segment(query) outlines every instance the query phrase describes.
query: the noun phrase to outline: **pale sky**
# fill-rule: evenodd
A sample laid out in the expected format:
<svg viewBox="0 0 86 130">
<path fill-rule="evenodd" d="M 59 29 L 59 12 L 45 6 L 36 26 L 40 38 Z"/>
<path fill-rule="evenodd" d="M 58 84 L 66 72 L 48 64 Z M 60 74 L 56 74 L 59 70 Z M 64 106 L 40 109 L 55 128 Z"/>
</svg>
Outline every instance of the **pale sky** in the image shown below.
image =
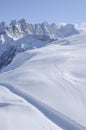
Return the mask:
<svg viewBox="0 0 86 130">
<path fill-rule="evenodd" d="M 29 22 L 36 23 L 40 23 L 46 21 L 50 23 L 54 23 L 53 22 L 57 23 L 61 22 L 74 23 L 79 23 L 86 22 L 86 0 L 0 0 L 0 22 L 2 21 L 6 21 L 8 23 L 12 20 L 16 19 L 18 20 L 22 18 L 24 18 Z"/>
</svg>

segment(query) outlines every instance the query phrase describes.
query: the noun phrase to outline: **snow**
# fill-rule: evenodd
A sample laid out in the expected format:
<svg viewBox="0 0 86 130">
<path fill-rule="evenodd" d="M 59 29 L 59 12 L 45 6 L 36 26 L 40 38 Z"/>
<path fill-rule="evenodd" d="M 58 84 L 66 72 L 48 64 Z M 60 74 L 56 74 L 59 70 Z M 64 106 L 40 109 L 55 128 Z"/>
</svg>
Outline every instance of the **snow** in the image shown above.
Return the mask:
<svg viewBox="0 0 86 130">
<path fill-rule="evenodd" d="M 74 25 L 70 24 L 60 24 L 56 25 L 55 23 L 51 24 L 49 24 L 46 22 L 44 22 L 40 24 L 33 24 L 29 23 L 24 19 L 22 19 L 18 21 L 16 20 L 12 20 L 10 24 L 8 25 L 7 26 L 5 22 L 0 23 L 0 35 L 3 35 L 4 39 L 3 41 L 3 37 L 1 41 L 0 40 L 0 45 L 2 42 L 6 43 L 4 42 L 9 42 L 7 41 L 11 38 L 15 41 L 16 40 L 20 40 L 18 39 L 22 38 L 28 34 L 31 35 L 45 35 L 51 38 L 52 39 L 56 39 L 66 37 L 80 33 L 78 32 L 78 28 L 77 30 Z M 6 39 L 5 35 L 9 36 L 8 37 L 8 40 Z"/>
<path fill-rule="evenodd" d="M 46 118 L 45 118 L 43 114 L 42 114 L 30 104 L 26 102 L 23 98 L 21 98 L 18 96 L 14 94 L 8 89 L 3 86 L 0 86 L 0 129 L 5 130 L 9 129 L 10 130 L 20 130 L 18 129 L 24 130 L 24 129 L 28 130 L 28 127 L 31 130 L 37 129 L 38 130 L 47 130 L 47 129 L 51 130 L 55 129 L 53 130 L 61 130 L 61 129 L 52 123 Z"/>
<path fill-rule="evenodd" d="M 41 48 L 34 48 L 36 49 L 26 51 L 19 54 L 15 57 L 11 64 L 4 68 L 0 73 L 0 102 L 1 100 L 0 107 L 0 128 L 4 130 L 7 130 L 7 127 L 9 130 L 20 129 L 22 130 L 25 129 L 35 130 L 33 129 L 42 130 L 58 130 L 62 129 L 69 130 L 85 130 L 86 128 L 86 72 L 86 34 L 82 34 L 78 35 L 66 38 L 53 42 L 50 44 Z"/>
<path fill-rule="evenodd" d="M 24 19 L 22 19 L 18 21 L 16 20 L 12 20 L 10 24 L 8 25 L 7 26 L 5 22 L 1 22 L 0 25 L 0 60 L 1 58 L 3 62 L 5 58 L 7 61 L 0 64 L 0 68 L 2 68 L 10 63 L 9 60 L 14 58 L 11 55 L 10 57 L 10 52 L 9 48 L 11 47 L 15 48 L 15 56 L 18 53 L 23 52 L 29 49 L 33 49 L 42 47 L 47 45 L 51 42 L 56 40 L 59 39 L 73 35 L 79 34 L 79 32 L 75 27 L 74 25 L 70 24 L 65 24 L 63 27 L 63 24 L 59 25 L 54 24 L 56 23 L 50 24 L 49 24 L 46 22 L 44 22 L 40 24 L 33 24 L 29 23 Z M 6 58 L 6 54 L 5 56 L 3 55 L 7 52 L 9 52 Z M 2 58 L 3 56 L 3 60 Z"/>
<path fill-rule="evenodd" d="M 82 129 L 80 130 L 85 130 L 85 128 L 81 126 L 72 120 L 71 120 L 64 115 L 57 111 L 51 107 L 50 107 L 46 104 L 43 103 L 29 95 L 25 94 L 24 95 L 24 91 L 23 93 L 19 90 L 16 89 L 12 86 L 8 84 L 3 84 L 3 83 L 1 84 L 5 86 L 4 87 L 8 88 L 12 93 L 14 93 L 20 97 L 24 97 L 23 98 L 34 106 L 36 107 L 34 108 L 36 108 L 41 112 L 49 119 L 57 125 L 61 127 L 62 128 L 66 129 L 67 130 L 73 130 L 71 129 L 77 130 Z"/>
</svg>

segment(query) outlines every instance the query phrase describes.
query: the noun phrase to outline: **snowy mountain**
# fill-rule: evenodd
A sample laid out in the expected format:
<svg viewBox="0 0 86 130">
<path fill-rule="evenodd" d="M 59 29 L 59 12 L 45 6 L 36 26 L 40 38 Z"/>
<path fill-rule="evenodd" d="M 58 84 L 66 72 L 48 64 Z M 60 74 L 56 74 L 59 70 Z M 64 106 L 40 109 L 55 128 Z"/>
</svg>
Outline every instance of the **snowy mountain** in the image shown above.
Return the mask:
<svg viewBox="0 0 86 130">
<path fill-rule="evenodd" d="M 5 22 L 1 22 L 0 25 L 0 70 L 3 67 L 8 65 L 12 60 L 17 53 L 25 51 L 29 49 L 39 48 L 45 46 L 49 44 L 53 41 L 67 37 L 77 34 L 79 34 L 79 30 L 75 28 L 75 26 L 71 24 L 61 24 L 57 25 L 54 23 L 50 25 L 46 22 L 45 22 L 41 24 L 33 24 L 29 23 L 24 19 L 22 19 L 18 21 L 14 20 L 8 25 L 7 26 Z M 10 49 L 11 47 L 12 49 L 12 50 Z M 12 54 L 12 55 L 9 54 L 13 53 Z M 14 50 L 13 52 L 11 51 Z"/>
<path fill-rule="evenodd" d="M 33 24 L 29 23 L 24 19 L 22 19 L 18 21 L 15 20 L 11 21 L 10 25 L 6 25 L 5 22 L 2 22 L 0 25 L 0 34 L 2 34 L 2 35 L 6 33 L 8 36 L 13 38 L 14 39 L 18 39 L 26 35 L 26 34 L 41 35 L 45 35 L 50 37 L 51 38 L 56 39 L 65 37 L 73 35 L 79 33 L 78 30 L 76 30 L 73 24 L 57 25 L 55 23 L 51 24 L 51 25 L 46 22 L 44 22 L 41 24 Z"/>
<path fill-rule="evenodd" d="M 41 24 L 33 24 L 29 23 L 24 19 L 18 21 L 14 20 L 8 25 L 4 22 L 0 23 L 0 129 L 3 130 L 28 130 L 28 128 L 31 130 L 86 130 L 86 98 L 85 94 L 86 88 L 86 76 L 85 72 L 86 68 L 86 33 L 84 28 L 85 24 L 79 27 L 79 26 L 71 24 L 49 24 L 45 22 Z"/>
<path fill-rule="evenodd" d="M 86 33 L 82 34 L 76 35 L 48 43 L 48 45 L 40 48 L 31 49 L 17 54 L 9 65 L 1 70 L 0 75 L 0 129 L 3 130 L 8 130 L 6 129 L 12 130 L 16 129 L 17 130 L 29 130 L 27 129 L 34 130 L 86 130 Z"/>
</svg>

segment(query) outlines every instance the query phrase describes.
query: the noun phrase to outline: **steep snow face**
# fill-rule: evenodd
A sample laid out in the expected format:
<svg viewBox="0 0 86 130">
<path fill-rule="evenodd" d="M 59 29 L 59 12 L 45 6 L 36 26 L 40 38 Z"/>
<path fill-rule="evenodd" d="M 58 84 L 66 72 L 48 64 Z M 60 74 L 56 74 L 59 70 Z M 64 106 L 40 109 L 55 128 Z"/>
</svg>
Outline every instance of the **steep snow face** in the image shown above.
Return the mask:
<svg viewBox="0 0 86 130">
<path fill-rule="evenodd" d="M 1 44 L 0 45 L 0 69 L 1 69 L 6 66 L 13 60 L 14 56 L 18 53 L 23 52 L 27 50 L 38 48 L 45 46 L 54 40 L 49 37 L 44 35 L 39 35 L 41 36 L 37 35 L 25 35 L 25 36 L 17 40 L 14 40 L 14 42 L 11 38 L 5 42 Z"/>
<path fill-rule="evenodd" d="M 9 65 L 1 71 L 0 78 L 0 84 L 3 84 L 6 88 L 6 86 L 9 87 L 10 85 L 11 90 L 15 90 L 13 91 L 17 93 L 22 92 L 19 94 L 23 96 L 26 94 L 28 98 L 29 95 L 38 100 L 46 105 L 46 104 L 56 112 L 63 113 L 61 114 L 66 115 L 62 118 L 65 118 L 65 116 L 69 118 L 69 121 L 72 120 L 77 124 L 77 123 L 82 126 L 86 128 L 86 72 L 86 34 L 82 34 L 84 35 L 71 36 L 73 37 L 62 39 L 64 40 L 55 41 L 50 44 L 49 45 L 42 48 L 38 48 L 21 53 L 16 56 L 10 65 Z"/>
</svg>

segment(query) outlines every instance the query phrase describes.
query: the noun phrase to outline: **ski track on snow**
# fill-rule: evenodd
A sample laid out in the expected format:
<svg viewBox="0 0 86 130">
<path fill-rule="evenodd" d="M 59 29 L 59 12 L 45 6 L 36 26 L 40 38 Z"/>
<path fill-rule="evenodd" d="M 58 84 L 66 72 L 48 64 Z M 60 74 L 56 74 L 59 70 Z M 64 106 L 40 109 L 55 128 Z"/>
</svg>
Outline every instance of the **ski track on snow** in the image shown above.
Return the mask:
<svg viewBox="0 0 86 130">
<path fill-rule="evenodd" d="M 59 112 L 48 106 L 47 104 L 43 103 L 37 99 L 36 99 L 28 94 L 26 94 L 23 92 L 19 90 L 18 90 L 8 83 L 0 83 L 0 85 L 1 85 L 6 88 L 7 88 L 13 93 L 23 98 L 31 104 L 41 112 L 46 116 L 44 117 L 46 117 L 54 123 L 62 128 L 62 129 L 67 130 L 86 130 L 86 127 L 81 126 L 81 125 L 67 117 Z"/>
</svg>

